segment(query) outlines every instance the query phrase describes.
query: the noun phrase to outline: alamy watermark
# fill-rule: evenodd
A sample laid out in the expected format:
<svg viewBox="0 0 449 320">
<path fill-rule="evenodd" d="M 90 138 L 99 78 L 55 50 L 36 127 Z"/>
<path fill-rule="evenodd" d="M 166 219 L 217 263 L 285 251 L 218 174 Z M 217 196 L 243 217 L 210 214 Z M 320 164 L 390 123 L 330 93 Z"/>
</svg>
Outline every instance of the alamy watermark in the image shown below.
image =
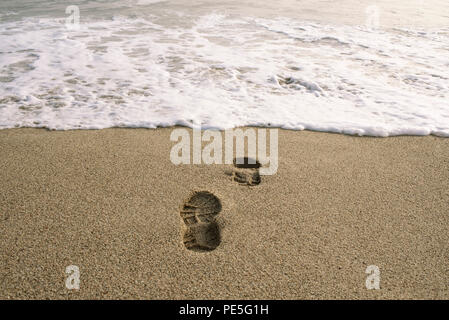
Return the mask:
<svg viewBox="0 0 449 320">
<path fill-rule="evenodd" d="M 80 271 L 78 266 L 74 265 L 69 265 L 71 266 L 67 266 L 65 271 L 68 276 L 66 279 L 65 284 L 66 288 L 70 290 L 79 290 L 80 288 Z"/>
<path fill-rule="evenodd" d="M 365 273 L 369 274 L 367 278 L 366 277 L 365 285 L 368 290 L 374 290 L 372 289 L 379 290 L 380 288 L 380 270 L 378 266 L 374 265 L 371 265 L 366 268 Z"/>
<path fill-rule="evenodd" d="M 213 130 L 202 130 L 198 127 L 193 129 L 193 136 L 191 140 L 190 131 L 186 128 L 178 128 L 172 131 L 170 140 L 177 142 L 171 149 L 170 156 L 171 162 L 176 165 L 183 164 L 232 164 L 236 158 L 237 164 L 243 164 L 243 159 L 245 155 L 245 139 L 247 143 L 247 154 L 250 164 L 255 164 L 257 160 L 261 164 L 260 175 L 273 175 L 277 172 L 278 166 L 278 129 L 249 128 L 243 129 L 232 129 L 224 131 L 224 149 L 223 146 L 223 135 L 221 131 Z M 269 133 L 269 143 L 267 143 L 267 130 Z M 203 146 L 203 142 L 209 142 L 209 143 Z M 235 142 L 235 155 L 234 152 L 234 140 Z M 269 156 L 267 153 L 269 148 Z"/>
<path fill-rule="evenodd" d="M 79 30 L 80 28 L 80 11 L 78 6 L 74 5 L 71 5 L 66 7 L 65 13 L 69 15 L 65 20 L 65 25 L 68 30 Z"/>
<path fill-rule="evenodd" d="M 371 5 L 365 8 L 366 19 L 365 24 L 366 26 L 370 31 L 379 29 L 380 25 L 380 10 L 378 6 L 376 5 Z"/>
</svg>

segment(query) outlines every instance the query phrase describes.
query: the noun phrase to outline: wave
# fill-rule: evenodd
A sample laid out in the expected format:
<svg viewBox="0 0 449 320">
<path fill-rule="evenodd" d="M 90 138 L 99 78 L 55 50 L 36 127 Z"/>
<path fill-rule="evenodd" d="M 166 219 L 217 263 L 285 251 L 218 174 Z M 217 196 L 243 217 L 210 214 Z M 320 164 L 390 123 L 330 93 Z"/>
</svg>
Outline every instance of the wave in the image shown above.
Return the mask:
<svg viewBox="0 0 449 320">
<path fill-rule="evenodd" d="M 158 17 L 138 18 L 118 17 L 105 21 L 83 21 L 78 30 L 67 30 L 63 20 L 29 18 L 0 24 L 0 128 L 27 127 L 44 127 L 57 130 L 76 129 L 95 129 L 111 127 L 152 127 L 201 124 L 203 128 L 226 129 L 241 126 L 264 126 L 301 130 L 305 129 L 371 136 L 416 135 L 436 135 L 449 137 L 449 29 L 419 30 L 400 29 L 384 30 L 371 30 L 363 27 L 327 25 L 297 21 L 285 18 L 269 19 L 241 18 L 219 14 L 209 14 L 196 19 L 184 14 L 177 17 L 187 22 L 169 27 L 159 24 Z"/>
</svg>

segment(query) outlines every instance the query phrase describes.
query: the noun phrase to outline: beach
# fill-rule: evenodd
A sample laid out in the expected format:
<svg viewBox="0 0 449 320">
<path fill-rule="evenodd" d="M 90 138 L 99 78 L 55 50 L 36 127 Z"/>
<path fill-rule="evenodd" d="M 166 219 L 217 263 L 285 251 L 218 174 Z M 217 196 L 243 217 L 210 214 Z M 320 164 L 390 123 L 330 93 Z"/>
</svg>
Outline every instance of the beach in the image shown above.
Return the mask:
<svg viewBox="0 0 449 320">
<path fill-rule="evenodd" d="M 279 130 L 279 167 L 275 175 L 261 177 L 260 184 L 253 186 L 239 185 L 224 173 L 233 165 L 174 165 L 170 160 L 170 150 L 175 143 L 170 141 L 171 128 L 154 129 L 121 129 L 54 131 L 42 129 L 9 129 L 0 131 L 0 229 L 0 298 L 5 299 L 447 299 L 449 295 L 448 241 L 449 163 L 448 158 L 449 140 L 433 136 L 374 138 L 305 131 Z M 210 252 L 194 252 L 185 248 L 182 239 L 184 225 L 180 215 L 181 206 L 193 191 L 209 191 L 220 200 L 222 208 L 216 218 L 221 234 L 221 244 Z M 366 290 L 366 270 L 369 265 L 379 266 L 380 274 L 380 290 Z M 80 274 L 80 290 L 67 290 L 65 267 L 78 265 Z"/>
<path fill-rule="evenodd" d="M 449 6 L 446 0 L 372 1 L 281 0 L 272 2 L 193 0 L 81 0 L 70 5 L 64 0 L 2 0 L 0 10 L 0 299 L 449 299 Z M 265 165 L 195 162 L 193 150 L 185 163 L 173 161 L 175 129 L 193 140 L 198 127 L 224 137 L 225 129 L 278 130 L 277 153 L 270 154 L 277 164 L 273 174 L 264 175 Z"/>
<path fill-rule="evenodd" d="M 0 37 L 2 44 L 0 67 L 0 129 L 30 127 L 60 130 L 83 129 L 102 129 L 111 127 L 148 128 L 201 125 L 204 129 L 226 129 L 249 126 L 274 127 L 286 129 L 319 131 L 368 136 L 431 135 L 449 137 L 449 81 L 448 75 L 449 48 L 449 6 L 446 1 L 320 1 L 316 0 L 269 2 L 259 6 L 252 1 L 192 1 L 187 6 L 185 0 L 163 1 L 126 0 L 96 1 L 84 0 L 72 7 L 62 0 L 41 0 L 33 6 L 25 0 L 6 0 L 0 6 L 6 12 L 0 23 Z"/>
</svg>

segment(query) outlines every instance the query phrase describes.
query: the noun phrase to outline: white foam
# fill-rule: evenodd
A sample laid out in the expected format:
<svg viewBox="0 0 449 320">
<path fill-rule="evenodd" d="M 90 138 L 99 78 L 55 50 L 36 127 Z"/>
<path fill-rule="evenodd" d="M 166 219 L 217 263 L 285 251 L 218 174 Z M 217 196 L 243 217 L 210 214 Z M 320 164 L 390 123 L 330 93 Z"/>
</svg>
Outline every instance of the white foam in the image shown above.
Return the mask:
<svg viewBox="0 0 449 320">
<path fill-rule="evenodd" d="M 0 24 L 0 128 L 26 127 L 45 127 L 53 129 L 84 129 L 114 127 L 148 127 L 201 124 L 206 128 L 229 128 L 248 125 L 271 126 L 300 130 L 305 129 L 363 135 L 379 136 L 432 134 L 449 137 L 449 29 L 427 30 L 370 30 L 360 27 L 322 25 L 279 18 L 274 20 L 230 17 L 219 14 L 210 14 L 184 24 L 192 27 L 161 27 L 150 16 L 147 20 L 116 17 L 109 21 L 83 21 L 80 30 L 68 31 L 61 21 L 28 19 Z M 178 15 L 179 19 L 189 19 L 189 16 Z"/>
<path fill-rule="evenodd" d="M 168 1 L 166 0 L 137 0 L 136 4 L 139 5 L 148 5 L 164 2 Z"/>
</svg>

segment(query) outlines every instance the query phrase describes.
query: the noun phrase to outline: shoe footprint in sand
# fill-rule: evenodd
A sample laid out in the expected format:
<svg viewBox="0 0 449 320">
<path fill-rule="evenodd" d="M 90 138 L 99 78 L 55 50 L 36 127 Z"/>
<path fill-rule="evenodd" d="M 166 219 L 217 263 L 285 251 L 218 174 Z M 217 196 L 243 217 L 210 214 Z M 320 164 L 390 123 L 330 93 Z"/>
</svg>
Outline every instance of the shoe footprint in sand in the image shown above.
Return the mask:
<svg viewBox="0 0 449 320">
<path fill-rule="evenodd" d="M 239 184 L 252 186 L 257 185 L 261 182 L 261 178 L 259 172 L 260 164 L 256 159 L 250 158 L 245 157 L 243 158 L 234 158 L 234 167 L 232 171 L 225 171 L 226 174 L 232 177 L 232 180 L 238 182 Z"/>
<path fill-rule="evenodd" d="M 215 216 L 220 212 L 222 207 L 219 199 L 211 193 L 207 191 L 200 191 L 194 193 L 186 200 L 182 206 L 180 214 L 186 227 L 183 238 L 183 243 L 187 249 L 197 251 L 210 251 L 215 249 L 220 243 L 220 232 L 219 227 L 215 220 Z"/>
</svg>

